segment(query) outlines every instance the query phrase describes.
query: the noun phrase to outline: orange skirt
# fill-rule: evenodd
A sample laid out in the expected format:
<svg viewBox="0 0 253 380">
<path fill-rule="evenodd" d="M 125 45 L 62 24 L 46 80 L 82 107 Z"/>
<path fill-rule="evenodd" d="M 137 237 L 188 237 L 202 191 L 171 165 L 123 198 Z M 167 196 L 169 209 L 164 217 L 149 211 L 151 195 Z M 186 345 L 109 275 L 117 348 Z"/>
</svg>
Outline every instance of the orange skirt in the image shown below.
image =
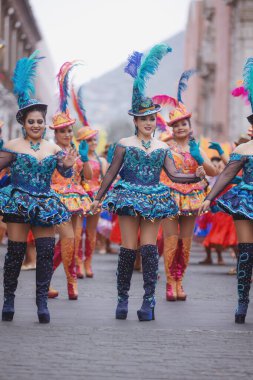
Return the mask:
<svg viewBox="0 0 253 380">
<path fill-rule="evenodd" d="M 231 216 L 223 212 L 218 212 L 213 214 L 212 221 L 212 227 L 209 233 L 206 237 L 203 243 L 204 247 L 208 247 L 212 245 L 220 245 L 225 248 L 238 245 L 238 243 L 236 231 L 233 219 Z"/>
</svg>

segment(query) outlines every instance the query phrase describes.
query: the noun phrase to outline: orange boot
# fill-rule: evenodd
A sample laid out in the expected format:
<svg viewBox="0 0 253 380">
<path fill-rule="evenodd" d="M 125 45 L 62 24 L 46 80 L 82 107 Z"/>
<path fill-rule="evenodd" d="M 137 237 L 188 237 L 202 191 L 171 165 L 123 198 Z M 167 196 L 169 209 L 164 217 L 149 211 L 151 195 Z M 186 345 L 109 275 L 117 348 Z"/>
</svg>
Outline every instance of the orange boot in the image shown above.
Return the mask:
<svg viewBox="0 0 253 380">
<path fill-rule="evenodd" d="M 82 239 L 82 228 L 77 228 L 77 229 L 75 232 L 75 258 L 76 272 L 77 278 L 81 279 L 84 278 L 84 271 L 83 258 Z"/>
<path fill-rule="evenodd" d="M 187 296 L 183 289 L 182 282 L 186 269 L 189 263 L 190 256 L 190 252 L 192 240 L 192 237 L 186 237 L 179 240 L 178 245 L 177 266 L 176 272 L 177 276 L 177 280 L 176 284 L 177 290 L 177 300 L 184 301 L 186 300 Z"/>
<path fill-rule="evenodd" d="M 92 258 L 95 247 L 96 241 L 96 237 L 89 233 L 90 232 L 86 230 L 85 247 L 85 255 L 84 266 L 86 277 L 91 278 L 94 276 L 91 265 L 92 261 Z"/>
<path fill-rule="evenodd" d="M 61 244 L 62 260 L 67 279 L 67 281 L 68 295 L 70 300 L 78 300 L 77 282 L 76 269 L 75 265 L 74 244 L 74 238 L 62 238 L 61 240 Z"/>
<path fill-rule="evenodd" d="M 166 300 L 169 301 L 176 301 L 177 299 L 176 275 L 175 268 L 175 257 L 177 248 L 178 236 L 176 235 L 171 235 L 173 236 L 166 237 L 164 240 L 164 257 L 165 273 L 167 278 L 166 291 Z"/>
</svg>

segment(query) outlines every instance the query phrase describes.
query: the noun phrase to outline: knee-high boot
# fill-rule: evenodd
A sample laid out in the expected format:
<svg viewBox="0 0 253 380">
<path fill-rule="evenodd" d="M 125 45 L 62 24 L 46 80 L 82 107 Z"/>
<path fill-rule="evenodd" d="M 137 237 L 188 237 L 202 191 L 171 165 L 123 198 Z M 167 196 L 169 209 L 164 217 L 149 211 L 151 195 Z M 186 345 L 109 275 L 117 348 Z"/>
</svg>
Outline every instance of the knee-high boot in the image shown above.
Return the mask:
<svg viewBox="0 0 253 380">
<path fill-rule="evenodd" d="M 238 291 L 238 305 L 235 316 L 235 323 L 244 323 L 247 312 L 249 301 L 249 295 L 251 282 L 253 262 L 253 243 L 238 243 L 238 250 L 239 251 L 238 258 L 237 271 Z"/>
<path fill-rule="evenodd" d="M 91 278 L 94 276 L 91 265 L 92 261 L 92 257 L 94 252 L 96 241 L 95 234 L 94 236 L 87 230 L 86 229 L 85 248 L 85 253 L 84 266 L 86 277 Z"/>
<path fill-rule="evenodd" d="M 176 257 L 176 280 L 177 296 L 177 300 L 184 301 L 186 300 L 187 296 L 183 289 L 182 282 L 185 272 L 189 263 L 191 246 L 192 242 L 192 238 L 190 237 L 184 237 L 186 238 L 179 239 Z"/>
<path fill-rule="evenodd" d="M 165 272 L 167 280 L 166 289 L 166 300 L 169 301 L 176 301 L 177 299 L 176 278 L 176 264 L 175 260 L 176 256 L 178 241 L 178 236 L 176 235 L 171 235 L 173 236 L 166 237 L 164 240 L 164 249 L 163 253 L 164 255 L 164 260 Z"/>
<path fill-rule="evenodd" d="M 73 238 L 62 238 L 61 241 L 61 252 L 63 264 L 67 280 L 68 295 L 70 300 L 77 300 L 78 296 L 77 283 L 76 269 L 75 260 L 75 249 L 74 247 L 75 243 L 75 239 Z"/>
<path fill-rule="evenodd" d="M 134 264 L 136 257 L 136 250 L 120 247 L 120 251 L 118 260 L 117 277 L 118 304 L 116 310 L 116 319 L 126 319 L 128 312 L 128 299 L 129 295 L 128 294 L 130 287 L 132 275 L 134 268 Z"/>
<path fill-rule="evenodd" d="M 2 312 L 2 321 L 12 321 L 14 314 L 14 302 L 16 287 L 17 289 L 18 279 L 25 253 L 26 253 L 27 243 L 25 242 L 19 242 L 8 240 L 8 244 L 7 253 L 5 257 L 4 268 L 4 282 L 3 280 L 4 288 L 4 302 Z"/>
<path fill-rule="evenodd" d="M 81 279 L 84 278 L 84 267 L 83 258 L 82 239 L 82 228 L 78 228 L 76 232 L 75 233 L 75 256 L 76 272 L 77 278 Z"/>
<path fill-rule="evenodd" d="M 154 313 L 155 303 L 155 290 L 157 281 L 158 271 L 158 263 L 159 257 L 156 245 L 147 244 L 149 245 L 144 245 L 140 247 L 142 259 L 144 290 L 143 302 L 141 308 L 137 312 L 138 317 L 140 321 L 149 321 L 155 319 Z"/>
<path fill-rule="evenodd" d="M 36 302 L 38 310 L 38 317 L 40 323 L 50 323 L 50 316 L 47 305 L 48 293 L 50 283 L 53 272 L 53 259 L 55 243 L 55 237 L 43 237 L 35 239 L 35 242 L 37 254 L 36 275 Z"/>
</svg>

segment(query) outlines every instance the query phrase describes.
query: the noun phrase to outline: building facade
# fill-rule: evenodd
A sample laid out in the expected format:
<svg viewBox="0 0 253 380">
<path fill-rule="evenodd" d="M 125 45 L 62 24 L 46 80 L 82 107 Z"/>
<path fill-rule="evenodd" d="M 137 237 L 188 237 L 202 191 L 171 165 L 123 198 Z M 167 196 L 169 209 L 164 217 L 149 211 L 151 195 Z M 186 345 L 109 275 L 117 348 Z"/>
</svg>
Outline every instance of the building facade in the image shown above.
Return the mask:
<svg viewBox="0 0 253 380">
<path fill-rule="evenodd" d="M 196 68 L 199 74 L 190 80 L 189 87 L 185 97 L 186 104 L 193 111 L 193 124 L 198 135 L 204 135 L 218 141 L 234 141 L 242 132 L 246 132 L 248 125 L 246 118 L 251 112 L 250 107 L 245 105 L 242 100 L 231 96 L 232 89 L 236 87 L 236 82 L 242 78 L 242 69 L 247 57 L 253 56 L 253 0 L 203 0 L 192 2 L 190 7 L 186 34 L 185 55 L 185 69 Z"/>
<path fill-rule="evenodd" d="M 16 62 L 20 58 L 24 56 L 29 56 L 34 50 L 39 48 L 42 56 L 48 57 L 40 66 L 45 65 L 45 68 L 39 68 L 36 97 L 42 101 L 46 101 L 51 106 L 50 111 L 53 112 L 54 106 L 54 89 L 52 79 L 55 75 L 54 67 L 49 53 L 45 44 L 28 0 L 0 0 L 0 93 L 0 120 L 3 120 L 5 125 L 2 130 L 4 139 L 6 140 L 17 137 L 20 133 L 20 128 L 16 122 L 15 117 L 17 109 L 17 103 L 12 91 L 12 84 L 11 79 Z"/>
</svg>

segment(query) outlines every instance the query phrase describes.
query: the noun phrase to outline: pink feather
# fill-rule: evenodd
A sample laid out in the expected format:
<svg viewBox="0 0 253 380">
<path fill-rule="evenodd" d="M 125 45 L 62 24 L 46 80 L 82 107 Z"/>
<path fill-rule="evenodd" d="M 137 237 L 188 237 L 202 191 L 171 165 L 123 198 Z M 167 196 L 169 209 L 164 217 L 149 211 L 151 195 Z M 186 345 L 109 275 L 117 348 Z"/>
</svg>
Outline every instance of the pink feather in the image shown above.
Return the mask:
<svg viewBox="0 0 253 380">
<path fill-rule="evenodd" d="M 165 106 L 170 106 L 174 107 L 174 108 L 178 106 L 178 102 L 177 99 L 174 98 L 167 95 L 157 95 L 152 98 L 152 99 L 155 104 L 158 104 L 164 107 Z"/>
<path fill-rule="evenodd" d="M 241 97 L 245 100 L 245 104 L 247 105 L 249 104 L 248 97 L 248 91 L 243 87 L 245 86 L 239 86 L 232 90 L 231 94 L 235 97 Z"/>
<path fill-rule="evenodd" d="M 162 132 L 166 131 L 167 129 L 167 123 L 165 119 L 164 119 L 160 113 L 157 114 L 156 124 L 158 129 Z"/>
</svg>

